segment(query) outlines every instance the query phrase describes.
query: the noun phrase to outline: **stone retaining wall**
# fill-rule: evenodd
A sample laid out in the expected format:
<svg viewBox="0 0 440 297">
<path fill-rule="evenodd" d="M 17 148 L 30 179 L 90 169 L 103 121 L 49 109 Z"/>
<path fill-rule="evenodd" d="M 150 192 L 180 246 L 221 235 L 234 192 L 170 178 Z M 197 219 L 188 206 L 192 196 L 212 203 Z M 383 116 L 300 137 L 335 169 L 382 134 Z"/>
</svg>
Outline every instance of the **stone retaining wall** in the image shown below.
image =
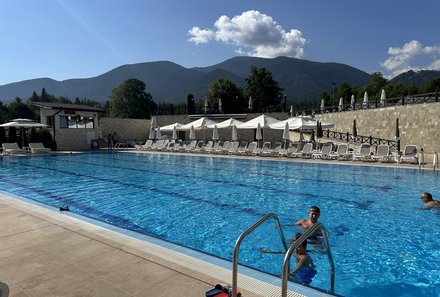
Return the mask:
<svg viewBox="0 0 440 297">
<path fill-rule="evenodd" d="M 332 122 L 336 125 L 331 130 L 339 132 L 352 132 L 353 119 L 356 119 L 358 135 L 395 140 L 396 118 L 399 118 L 400 126 L 401 146 L 402 151 L 406 144 L 414 144 L 424 149 L 425 154 L 429 155 L 440 150 L 440 103 L 426 103 L 424 104 L 399 106 L 366 110 L 360 110 L 316 115 L 316 119 Z M 106 118 L 100 118 L 101 133 L 104 137 L 109 133 L 117 132 L 121 139 L 128 139 L 145 141 L 148 136 L 150 120 Z M 193 120 L 187 115 L 166 115 L 157 117 L 159 127 L 177 122 L 185 124 Z M 282 130 L 264 129 L 264 141 L 281 141 Z M 255 130 L 238 130 L 239 141 L 253 141 Z M 212 136 L 212 129 L 204 131 L 196 131 L 197 139 L 211 140 Z M 227 140 L 231 138 L 231 129 L 219 129 L 219 139 Z M 269 116 L 282 120 L 289 118 L 287 113 L 273 113 Z M 247 114 L 245 119 L 239 120 L 246 121 L 256 117 L 261 114 Z M 181 135 L 183 139 L 189 139 L 189 130 Z M 291 132 L 291 140 L 297 140 L 298 134 Z M 171 136 L 172 132 L 166 132 L 162 131 L 162 135 Z"/>
<path fill-rule="evenodd" d="M 423 149 L 426 154 L 431 154 L 440 150 L 440 103 L 427 103 L 423 104 L 398 106 L 366 110 L 362 110 L 342 112 L 325 114 L 316 116 L 316 118 L 325 121 L 333 122 L 336 126 L 330 130 L 341 132 L 347 132 L 352 133 L 353 120 L 356 119 L 356 123 L 358 135 L 367 136 L 371 136 L 384 139 L 395 140 L 396 122 L 396 118 L 399 118 L 399 122 L 401 142 L 401 151 L 406 144 L 414 144 Z"/>
</svg>

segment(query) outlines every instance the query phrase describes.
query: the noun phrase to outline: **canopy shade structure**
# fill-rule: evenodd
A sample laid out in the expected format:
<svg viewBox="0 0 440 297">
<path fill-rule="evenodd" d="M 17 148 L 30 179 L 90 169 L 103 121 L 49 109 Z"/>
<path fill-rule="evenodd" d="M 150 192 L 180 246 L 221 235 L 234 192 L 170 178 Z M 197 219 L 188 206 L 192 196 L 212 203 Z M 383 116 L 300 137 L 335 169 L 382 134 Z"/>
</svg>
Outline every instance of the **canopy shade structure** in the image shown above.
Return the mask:
<svg viewBox="0 0 440 297">
<path fill-rule="evenodd" d="M 175 129 L 179 130 L 181 126 L 183 126 L 182 124 L 178 123 L 174 123 L 166 126 L 160 127 L 161 131 L 173 131 Z"/>
<path fill-rule="evenodd" d="M 270 117 L 266 115 L 262 115 L 260 116 L 255 118 L 236 126 L 239 129 L 257 129 L 257 126 L 260 125 L 260 128 L 264 128 L 269 127 L 269 125 L 279 122 L 280 121 L 272 117 Z"/>
<path fill-rule="evenodd" d="M 217 123 L 213 125 L 208 125 L 207 128 L 214 129 L 215 126 L 219 129 L 227 128 L 235 126 L 237 126 L 243 123 L 244 122 L 231 118 L 224 121 Z"/>
<path fill-rule="evenodd" d="M 282 121 L 269 125 L 269 128 L 278 130 L 282 130 L 285 129 L 285 124 L 288 123 L 290 131 L 291 130 L 295 130 L 299 129 L 302 130 L 316 130 L 317 128 L 317 121 L 309 117 L 292 117 L 288 119 L 283 121 Z M 322 126 L 323 129 L 328 129 L 334 127 L 334 124 L 329 122 L 320 122 Z"/>
<path fill-rule="evenodd" d="M 205 129 L 210 125 L 215 125 L 218 123 L 214 121 L 209 119 L 206 117 L 202 117 L 202 118 L 181 126 L 181 127 L 177 129 L 182 131 L 186 130 L 190 130 L 192 126 L 195 129 Z"/>
<path fill-rule="evenodd" d="M 23 147 L 25 140 L 24 134 L 24 129 L 37 128 L 44 128 L 48 127 L 48 125 L 36 122 L 32 120 L 19 118 L 20 119 L 13 119 L 12 121 L 5 123 L 1 125 L 0 126 L 6 128 L 11 127 L 20 128 L 21 140 L 21 144 Z"/>
<path fill-rule="evenodd" d="M 0 127 L 13 127 L 32 128 L 41 128 L 48 127 L 48 125 L 42 124 L 29 119 L 15 119 L 11 121 L 0 125 Z"/>
</svg>

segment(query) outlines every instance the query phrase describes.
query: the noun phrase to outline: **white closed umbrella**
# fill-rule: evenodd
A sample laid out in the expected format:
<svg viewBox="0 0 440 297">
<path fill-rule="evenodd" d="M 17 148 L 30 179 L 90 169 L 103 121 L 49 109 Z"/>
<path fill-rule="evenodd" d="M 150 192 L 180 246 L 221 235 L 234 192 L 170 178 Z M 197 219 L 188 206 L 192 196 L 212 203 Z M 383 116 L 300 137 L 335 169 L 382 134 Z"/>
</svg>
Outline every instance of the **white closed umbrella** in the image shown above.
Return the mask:
<svg viewBox="0 0 440 297">
<path fill-rule="evenodd" d="M 292 118 L 293 114 L 293 105 L 291 105 L 290 108 L 290 115 Z"/>
<path fill-rule="evenodd" d="M 253 104 L 252 97 L 249 97 L 248 105 L 248 109 L 251 110 L 252 110 L 253 106 Z"/>
<path fill-rule="evenodd" d="M 151 124 L 150 126 L 149 133 L 149 137 L 147 138 L 152 139 L 154 139 L 155 135 L 155 130 L 153 126 Z"/>
<path fill-rule="evenodd" d="M 354 110 L 355 110 L 355 97 L 353 94 L 351 97 L 350 106 L 351 104 L 351 109 Z"/>
<path fill-rule="evenodd" d="M 190 129 L 189 139 L 190 138 L 192 140 L 194 140 L 196 138 L 194 126 L 192 125 Z"/>
<path fill-rule="evenodd" d="M 177 140 L 177 130 L 176 126 L 173 127 L 172 138 L 173 140 Z"/>
<path fill-rule="evenodd" d="M 149 139 L 154 139 L 155 137 L 155 130 L 157 126 L 157 118 L 156 116 L 152 116 L 151 118 L 150 125 L 149 135 Z"/>
<path fill-rule="evenodd" d="M 369 104 L 368 94 L 365 90 L 363 102 L 363 106 L 364 108 L 368 108 Z"/>
<path fill-rule="evenodd" d="M 212 139 L 215 141 L 217 141 L 219 138 L 217 125 L 215 125 L 213 131 Z"/>
<path fill-rule="evenodd" d="M 221 98 L 219 98 L 218 103 L 219 108 L 219 112 L 222 113 L 222 102 Z"/>
<path fill-rule="evenodd" d="M 286 121 L 285 126 L 283 132 L 282 138 L 284 139 L 284 148 L 288 147 L 287 146 L 287 140 L 290 139 L 289 127 L 289 123 L 287 122 Z"/>
<path fill-rule="evenodd" d="M 161 133 L 160 126 L 157 126 L 156 133 L 156 138 L 159 140 L 161 137 Z"/>
<path fill-rule="evenodd" d="M 259 143 L 259 142 L 262 138 L 262 135 L 260 123 L 258 123 L 256 130 L 256 138 L 258 141 L 258 145 Z"/>
<path fill-rule="evenodd" d="M 208 103 L 207 99 L 205 99 L 204 108 L 204 112 L 207 113 L 208 111 Z"/>
<path fill-rule="evenodd" d="M 236 125 L 233 125 L 232 130 L 232 141 L 237 141 L 238 139 L 238 134 Z"/>
<path fill-rule="evenodd" d="M 381 106 L 385 106 L 386 94 L 384 89 L 382 89 L 381 94 L 380 100 L 380 104 Z"/>
<path fill-rule="evenodd" d="M 321 113 L 324 113 L 325 109 L 325 103 L 323 98 L 321 101 L 320 109 Z"/>
<path fill-rule="evenodd" d="M 339 111 L 343 111 L 344 104 L 343 99 L 344 98 L 340 97 L 339 104 L 338 109 L 339 107 Z"/>
</svg>

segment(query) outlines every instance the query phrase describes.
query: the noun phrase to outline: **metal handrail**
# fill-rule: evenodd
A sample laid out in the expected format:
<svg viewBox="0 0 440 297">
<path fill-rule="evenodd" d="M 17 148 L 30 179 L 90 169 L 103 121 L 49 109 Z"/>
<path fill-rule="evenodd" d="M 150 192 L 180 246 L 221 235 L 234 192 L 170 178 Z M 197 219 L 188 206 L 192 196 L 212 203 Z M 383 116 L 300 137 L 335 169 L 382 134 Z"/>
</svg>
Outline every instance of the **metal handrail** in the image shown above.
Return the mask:
<svg viewBox="0 0 440 297">
<path fill-rule="evenodd" d="M 277 214 L 273 213 L 268 213 L 261 219 L 241 234 L 238 238 L 235 245 L 234 250 L 233 259 L 232 292 L 232 297 L 237 297 L 238 277 L 238 254 L 241 243 L 245 237 L 255 230 L 259 226 L 267 220 L 272 217 L 274 218 L 276 227 L 280 236 L 283 246 L 287 252 L 288 248 Z"/>
<path fill-rule="evenodd" d="M 324 241 L 331 270 L 330 275 L 330 286 L 329 293 L 334 293 L 335 274 L 334 269 L 334 264 L 325 228 L 320 222 L 316 222 L 313 226 L 303 233 L 290 247 L 287 251 L 284 259 L 282 273 L 282 292 L 281 297 L 287 297 L 288 283 L 289 268 L 290 264 L 290 259 L 292 254 L 299 246 L 319 229 L 321 231 Z"/>
</svg>

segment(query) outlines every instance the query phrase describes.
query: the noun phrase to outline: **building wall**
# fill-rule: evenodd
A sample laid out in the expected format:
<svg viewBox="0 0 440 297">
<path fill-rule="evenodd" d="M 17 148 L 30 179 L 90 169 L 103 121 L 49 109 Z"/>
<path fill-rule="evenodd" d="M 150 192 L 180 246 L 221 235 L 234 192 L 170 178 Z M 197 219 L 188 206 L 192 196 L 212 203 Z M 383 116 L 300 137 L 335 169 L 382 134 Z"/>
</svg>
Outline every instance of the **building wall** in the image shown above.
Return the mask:
<svg viewBox="0 0 440 297">
<path fill-rule="evenodd" d="M 95 139 L 99 135 L 98 130 L 99 125 L 98 121 L 99 121 L 97 114 L 94 112 L 90 112 L 82 111 L 75 114 L 67 114 L 63 111 L 57 113 L 57 110 L 40 109 L 40 116 L 42 124 L 49 124 L 46 117 L 55 115 L 55 125 L 50 128 L 49 129 L 53 139 L 55 139 L 57 146 L 57 150 L 61 151 L 66 150 L 81 150 L 91 150 L 91 139 Z M 80 116 L 87 117 L 94 117 L 94 128 L 82 128 L 74 129 L 64 128 L 60 128 L 60 116 L 76 116 L 76 114 L 80 114 Z"/>
<path fill-rule="evenodd" d="M 126 140 L 145 141 L 148 137 L 150 122 L 150 120 L 142 119 L 111 118 L 103 117 L 99 121 L 100 125 L 99 132 L 99 137 L 106 139 L 106 135 L 111 134 L 115 132 L 118 134 L 120 140 Z"/>
</svg>

